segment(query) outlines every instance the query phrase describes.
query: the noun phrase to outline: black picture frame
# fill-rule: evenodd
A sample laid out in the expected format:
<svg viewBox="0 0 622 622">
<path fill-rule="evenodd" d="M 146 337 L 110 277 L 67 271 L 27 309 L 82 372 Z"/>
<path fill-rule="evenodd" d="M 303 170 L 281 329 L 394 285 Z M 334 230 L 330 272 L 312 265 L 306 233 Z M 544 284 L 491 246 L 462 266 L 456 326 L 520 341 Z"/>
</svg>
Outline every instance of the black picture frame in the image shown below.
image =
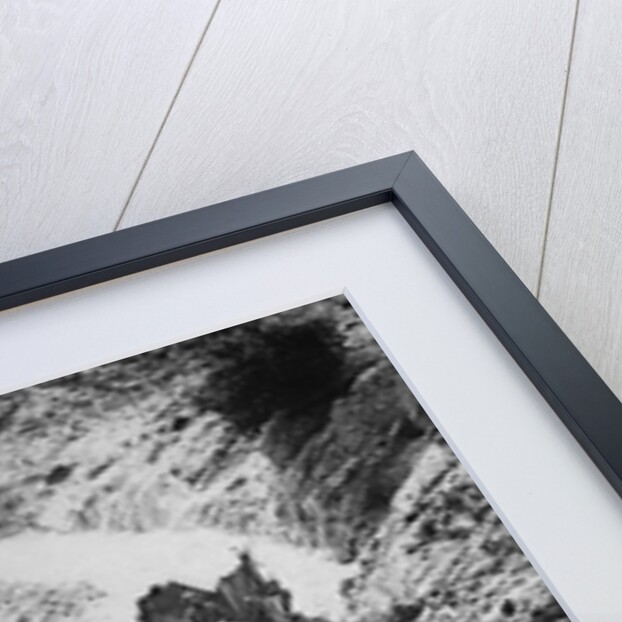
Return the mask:
<svg viewBox="0 0 622 622">
<path fill-rule="evenodd" d="M 622 497 L 622 404 L 424 163 L 413 151 L 368 163 L 56 248 L 0 264 L 0 311 L 176 261 L 391 201 L 410 227 L 416 233 L 618 493 Z"/>
</svg>

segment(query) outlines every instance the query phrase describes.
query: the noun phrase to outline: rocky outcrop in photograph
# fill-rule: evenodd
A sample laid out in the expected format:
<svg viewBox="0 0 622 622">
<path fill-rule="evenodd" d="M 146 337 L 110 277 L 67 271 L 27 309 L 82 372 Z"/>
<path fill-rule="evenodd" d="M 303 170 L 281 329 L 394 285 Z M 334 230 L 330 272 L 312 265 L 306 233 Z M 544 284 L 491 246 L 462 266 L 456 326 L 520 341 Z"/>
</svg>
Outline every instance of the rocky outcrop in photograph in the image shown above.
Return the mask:
<svg viewBox="0 0 622 622">
<path fill-rule="evenodd" d="M 568 618 L 345 298 L 338 297 L 122 360 L 0 397 L 0 621 L 5 622 L 558 622 Z"/>
</svg>

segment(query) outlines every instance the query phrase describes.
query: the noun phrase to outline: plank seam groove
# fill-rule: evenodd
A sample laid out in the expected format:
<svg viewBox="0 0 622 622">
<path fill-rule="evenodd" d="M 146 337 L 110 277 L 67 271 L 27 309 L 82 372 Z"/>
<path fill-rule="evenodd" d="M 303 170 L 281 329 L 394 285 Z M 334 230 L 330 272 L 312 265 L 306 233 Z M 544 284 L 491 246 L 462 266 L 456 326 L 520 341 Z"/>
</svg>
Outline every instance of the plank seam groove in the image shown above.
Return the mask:
<svg viewBox="0 0 622 622">
<path fill-rule="evenodd" d="M 182 76 L 179 84 L 167 109 L 146 156 L 135 181 L 122 208 L 114 226 L 113 231 L 117 231 L 124 217 L 130 202 L 140 181 L 157 143 L 174 107 L 183 86 L 210 27 L 222 0 L 217 0 L 190 58 L 189 62 Z"/>
<path fill-rule="evenodd" d="M 540 256 L 540 261 L 535 290 L 535 296 L 539 301 L 541 291 L 542 281 L 551 215 L 552 205 L 554 194 L 563 128 L 565 116 L 571 67 L 575 41 L 579 10 L 580 0 L 576 0 L 570 43 L 565 81 L 564 85 L 560 115 L 555 150 L 551 181 L 544 223 Z"/>
</svg>

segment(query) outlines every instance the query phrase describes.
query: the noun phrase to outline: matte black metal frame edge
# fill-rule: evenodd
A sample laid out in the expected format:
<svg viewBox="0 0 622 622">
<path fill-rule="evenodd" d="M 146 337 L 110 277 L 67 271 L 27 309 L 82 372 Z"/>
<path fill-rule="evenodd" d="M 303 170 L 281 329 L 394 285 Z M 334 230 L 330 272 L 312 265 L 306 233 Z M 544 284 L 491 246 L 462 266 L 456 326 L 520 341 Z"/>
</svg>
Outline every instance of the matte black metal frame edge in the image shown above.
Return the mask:
<svg viewBox="0 0 622 622">
<path fill-rule="evenodd" d="M 0 264 L 0 311 L 102 282 L 390 201 L 413 229 L 615 489 L 622 496 L 622 404 L 417 155 L 408 152 L 97 237 Z"/>
</svg>

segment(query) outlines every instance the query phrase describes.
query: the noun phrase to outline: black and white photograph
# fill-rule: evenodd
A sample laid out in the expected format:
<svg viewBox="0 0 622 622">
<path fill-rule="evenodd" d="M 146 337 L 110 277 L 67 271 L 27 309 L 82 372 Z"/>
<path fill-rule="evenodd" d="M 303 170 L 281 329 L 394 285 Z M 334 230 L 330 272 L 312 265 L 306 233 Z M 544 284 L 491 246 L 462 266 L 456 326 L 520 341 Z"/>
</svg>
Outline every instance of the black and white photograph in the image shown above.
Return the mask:
<svg viewBox="0 0 622 622">
<path fill-rule="evenodd" d="M 562 622 L 566 615 L 346 299 L 339 296 L 0 396 L 0 621 L 13 622 Z"/>
</svg>

